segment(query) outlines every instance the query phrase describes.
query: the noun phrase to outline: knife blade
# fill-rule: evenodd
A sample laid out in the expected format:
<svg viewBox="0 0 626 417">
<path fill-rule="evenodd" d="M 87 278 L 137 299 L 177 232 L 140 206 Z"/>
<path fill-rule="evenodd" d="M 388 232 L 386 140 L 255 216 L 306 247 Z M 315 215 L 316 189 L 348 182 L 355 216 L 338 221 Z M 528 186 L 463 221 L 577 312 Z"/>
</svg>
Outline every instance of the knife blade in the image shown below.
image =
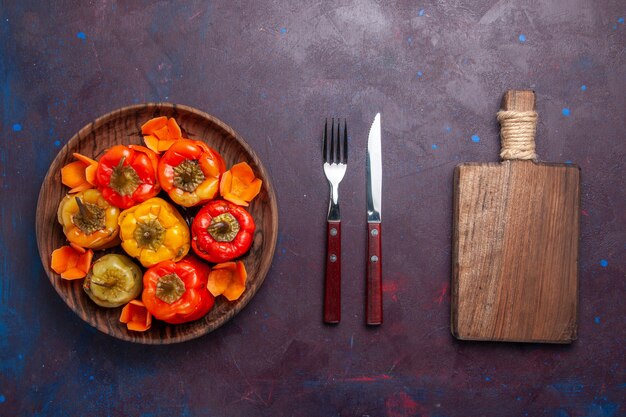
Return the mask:
<svg viewBox="0 0 626 417">
<path fill-rule="evenodd" d="M 381 114 L 377 113 L 372 124 L 369 132 L 366 156 L 366 189 L 368 236 L 367 270 L 366 285 L 366 324 L 371 325 L 381 325 L 383 320 L 382 287 L 381 214 L 382 190 Z"/>
</svg>

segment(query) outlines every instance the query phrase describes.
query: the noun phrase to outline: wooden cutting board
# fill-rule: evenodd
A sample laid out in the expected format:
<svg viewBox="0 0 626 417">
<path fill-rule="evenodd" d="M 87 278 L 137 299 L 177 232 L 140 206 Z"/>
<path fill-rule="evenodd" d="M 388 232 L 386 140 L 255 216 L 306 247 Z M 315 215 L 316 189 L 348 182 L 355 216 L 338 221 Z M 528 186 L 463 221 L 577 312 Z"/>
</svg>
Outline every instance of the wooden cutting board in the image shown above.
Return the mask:
<svg viewBox="0 0 626 417">
<path fill-rule="evenodd" d="M 466 163 L 455 167 L 454 182 L 453 256 L 451 292 L 451 325 L 453 336 L 464 340 L 561 343 L 569 343 L 577 338 L 578 287 L 577 266 L 579 234 L 580 168 L 571 164 L 540 163 L 533 160 L 521 160 L 509 155 L 500 163 Z M 502 110 L 528 113 L 535 110 L 535 95 L 533 91 L 508 91 L 503 98 Z M 534 152 L 534 128 L 535 121 L 523 126 L 527 133 L 532 126 L 532 147 Z"/>
</svg>

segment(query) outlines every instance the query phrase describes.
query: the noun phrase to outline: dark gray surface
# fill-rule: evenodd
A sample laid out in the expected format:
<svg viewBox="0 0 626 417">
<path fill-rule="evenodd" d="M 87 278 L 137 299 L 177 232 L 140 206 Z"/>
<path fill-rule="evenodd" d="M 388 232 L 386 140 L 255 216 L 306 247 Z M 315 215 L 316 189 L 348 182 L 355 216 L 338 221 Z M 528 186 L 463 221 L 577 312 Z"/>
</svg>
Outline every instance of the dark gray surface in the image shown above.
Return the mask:
<svg viewBox="0 0 626 417">
<path fill-rule="evenodd" d="M 432 5 L 404 1 L 280 2 L 1 1 L 0 6 L 0 76 L 2 117 L 0 151 L 1 226 L 0 255 L 0 415 L 185 416 L 415 416 L 613 416 L 624 415 L 624 254 L 625 66 L 626 14 L 623 1 L 539 1 L 442 1 Z M 125 343 L 94 331 L 71 312 L 53 291 L 40 265 L 34 235 L 34 215 L 39 186 L 56 152 L 77 130 L 96 117 L 121 106 L 153 100 L 187 104 L 217 116 L 236 129 L 258 153 L 270 171 L 279 198 L 280 237 L 272 269 L 258 295 L 233 321 L 210 335 L 181 345 L 145 347 Z M 450 238 L 453 166 L 464 161 L 497 161 L 499 147 L 495 115 L 504 91 L 511 88 L 535 88 L 540 118 L 537 143 L 540 160 L 580 164 L 583 178 L 579 340 L 570 346 L 464 343 L 451 338 L 449 328 Z M 351 163 L 341 186 L 343 225 L 343 321 L 338 327 L 322 325 L 322 292 L 327 190 L 320 159 L 320 137 L 326 116 L 347 117 L 350 129 Z M 385 324 L 378 329 L 364 327 L 365 181 L 364 166 L 367 131 L 376 111 L 383 112 L 384 182 L 383 229 Z"/>
</svg>

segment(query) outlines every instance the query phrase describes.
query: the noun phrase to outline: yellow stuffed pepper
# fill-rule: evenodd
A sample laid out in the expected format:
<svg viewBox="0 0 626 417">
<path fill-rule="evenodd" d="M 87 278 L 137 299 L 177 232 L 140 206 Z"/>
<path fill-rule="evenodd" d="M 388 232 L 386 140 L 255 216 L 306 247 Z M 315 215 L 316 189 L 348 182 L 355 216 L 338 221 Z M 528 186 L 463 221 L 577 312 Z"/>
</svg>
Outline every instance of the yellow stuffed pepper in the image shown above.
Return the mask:
<svg viewBox="0 0 626 417">
<path fill-rule="evenodd" d="M 147 200 L 122 212 L 119 218 L 120 234 L 122 248 L 131 256 L 137 258 L 144 267 L 150 267 L 160 262 L 167 260 L 177 261 L 186 256 L 190 248 L 190 232 L 187 224 L 178 211 L 171 204 L 160 198 L 156 197 Z"/>
<path fill-rule="evenodd" d="M 102 249 L 114 246 L 119 243 L 118 233 L 119 229 L 118 220 L 120 209 L 109 204 L 97 189 L 88 189 L 81 192 L 66 195 L 60 202 L 57 214 L 58 219 L 69 242 L 84 248 L 97 249 Z"/>
</svg>

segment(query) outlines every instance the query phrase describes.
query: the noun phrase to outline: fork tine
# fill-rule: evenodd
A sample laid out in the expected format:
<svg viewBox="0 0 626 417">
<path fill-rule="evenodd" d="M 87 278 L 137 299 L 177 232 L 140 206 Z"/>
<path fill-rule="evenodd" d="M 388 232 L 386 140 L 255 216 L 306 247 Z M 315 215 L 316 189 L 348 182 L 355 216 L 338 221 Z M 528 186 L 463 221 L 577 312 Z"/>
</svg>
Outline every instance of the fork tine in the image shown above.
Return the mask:
<svg viewBox="0 0 626 417">
<path fill-rule="evenodd" d="M 348 120 L 344 119 L 344 127 L 343 148 L 343 157 L 342 161 L 343 163 L 347 163 L 348 159 L 348 144 L 347 125 L 347 121 Z"/>
<path fill-rule="evenodd" d="M 323 136 L 323 151 L 322 149 L 323 154 L 323 158 L 324 162 L 328 162 L 327 151 L 327 141 L 328 143 L 327 136 L 328 126 L 327 119 L 325 119 L 324 133 Z"/>
<path fill-rule="evenodd" d="M 334 123 L 334 118 L 332 118 L 331 125 L 331 129 L 330 134 L 331 132 L 330 147 L 330 151 L 329 160 L 328 162 L 332 164 L 337 162 L 335 159 L 335 146 Z"/>
<path fill-rule="evenodd" d="M 338 117 L 337 126 L 337 133 L 336 140 L 337 138 L 336 150 L 335 163 L 339 163 L 342 161 L 340 153 L 341 149 L 341 142 L 340 125 L 341 123 L 339 118 Z"/>
</svg>

